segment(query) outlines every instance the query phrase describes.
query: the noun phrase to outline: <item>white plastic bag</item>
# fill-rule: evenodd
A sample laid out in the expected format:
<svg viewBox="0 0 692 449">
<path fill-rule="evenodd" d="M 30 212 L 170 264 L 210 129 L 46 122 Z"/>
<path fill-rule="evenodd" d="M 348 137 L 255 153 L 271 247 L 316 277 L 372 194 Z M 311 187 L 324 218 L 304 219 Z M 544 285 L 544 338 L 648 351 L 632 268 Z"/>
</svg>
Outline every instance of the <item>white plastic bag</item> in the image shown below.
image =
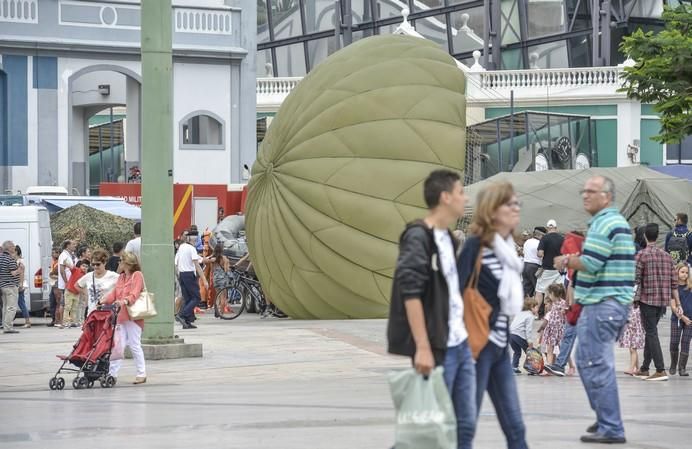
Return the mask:
<svg viewBox="0 0 692 449">
<path fill-rule="evenodd" d="M 123 332 L 121 325 L 117 325 L 113 337 L 113 346 L 112 346 L 110 359 L 111 361 L 124 359 L 125 344 L 125 340 Z"/>
<path fill-rule="evenodd" d="M 456 418 L 452 402 L 443 378 L 443 368 L 437 366 L 427 378 L 417 373 L 413 368 L 388 374 L 392 397 L 396 410 L 395 449 L 457 449 Z"/>
</svg>

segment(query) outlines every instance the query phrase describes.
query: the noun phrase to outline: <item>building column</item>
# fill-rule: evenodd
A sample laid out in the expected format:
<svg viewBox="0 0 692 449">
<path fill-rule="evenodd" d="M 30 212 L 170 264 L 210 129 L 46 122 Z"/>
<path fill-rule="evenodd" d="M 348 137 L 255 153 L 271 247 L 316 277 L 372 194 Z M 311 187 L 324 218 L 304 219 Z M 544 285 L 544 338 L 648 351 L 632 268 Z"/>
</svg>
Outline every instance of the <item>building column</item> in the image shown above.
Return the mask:
<svg viewBox="0 0 692 449">
<path fill-rule="evenodd" d="M 628 155 L 628 150 L 629 146 L 633 146 L 640 147 L 641 127 L 641 104 L 635 100 L 626 100 L 617 104 L 617 167 L 623 167 L 635 165 L 639 165 L 641 158 L 640 150 L 635 155 L 635 162 L 633 163 Z"/>
</svg>

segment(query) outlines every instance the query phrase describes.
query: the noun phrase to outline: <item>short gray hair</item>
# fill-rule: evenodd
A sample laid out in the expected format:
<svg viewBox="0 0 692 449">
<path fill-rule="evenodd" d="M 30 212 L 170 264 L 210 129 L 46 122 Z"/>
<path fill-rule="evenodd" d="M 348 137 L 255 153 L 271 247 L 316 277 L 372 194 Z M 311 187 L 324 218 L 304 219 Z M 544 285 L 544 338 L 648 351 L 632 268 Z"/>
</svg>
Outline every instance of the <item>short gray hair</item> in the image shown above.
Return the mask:
<svg viewBox="0 0 692 449">
<path fill-rule="evenodd" d="M 4 241 L 2 244 L 2 249 L 7 251 L 11 248 L 15 246 L 14 242 L 9 240 L 8 241 Z"/>
<path fill-rule="evenodd" d="M 611 193 L 611 202 L 614 202 L 616 194 L 614 181 L 610 178 L 606 176 L 600 176 L 603 180 L 603 192 L 607 193 Z"/>
</svg>

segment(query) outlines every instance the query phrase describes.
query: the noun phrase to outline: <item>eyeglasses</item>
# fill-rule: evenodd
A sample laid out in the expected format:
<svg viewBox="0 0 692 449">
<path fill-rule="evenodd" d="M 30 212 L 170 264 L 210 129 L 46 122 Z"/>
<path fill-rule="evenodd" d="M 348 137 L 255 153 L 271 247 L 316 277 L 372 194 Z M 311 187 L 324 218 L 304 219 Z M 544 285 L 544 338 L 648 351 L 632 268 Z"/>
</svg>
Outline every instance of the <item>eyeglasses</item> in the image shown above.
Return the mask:
<svg viewBox="0 0 692 449">
<path fill-rule="evenodd" d="M 580 195 L 584 195 L 585 194 L 590 195 L 594 195 L 598 193 L 610 193 L 610 191 L 599 190 L 587 189 L 583 189 L 579 191 Z"/>
<path fill-rule="evenodd" d="M 94 267 L 98 267 L 102 265 L 104 265 L 100 262 L 93 262 L 90 264 Z"/>
<path fill-rule="evenodd" d="M 511 208 L 521 208 L 522 206 L 522 202 L 517 200 L 513 200 L 515 201 L 512 201 L 505 203 L 505 205 Z"/>
</svg>

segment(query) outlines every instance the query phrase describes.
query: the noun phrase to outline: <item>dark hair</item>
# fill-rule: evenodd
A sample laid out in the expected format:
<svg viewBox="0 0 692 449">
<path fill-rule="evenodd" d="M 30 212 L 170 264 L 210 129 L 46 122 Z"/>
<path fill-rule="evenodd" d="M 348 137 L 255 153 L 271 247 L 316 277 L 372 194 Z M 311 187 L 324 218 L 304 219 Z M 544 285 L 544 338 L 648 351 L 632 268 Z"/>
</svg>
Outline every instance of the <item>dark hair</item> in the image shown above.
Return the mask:
<svg viewBox="0 0 692 449">
<path fill-rule="evenodd" d="M 15 250 L 17 257 L 22 257 L 22 253 L 21 249 L 19 245 L 15 245 Z"/>
<path fill-rule="evenodd" d="M 552 296 L 556 298 L 565 299 L 566 297 L 566 293 L 565 289 L 563 285 L 559 283 L 555 283 L 557 284 L 553 284 L 548 287 L 547 292 Z"/>
<path fill-rule="evenodd" d="M 213 252 L 213 256 L 216 260 L 216 262 L 218 265 L 220 260 L 223 256 L 224 258 L 223 251 L 223 244 L 219 242 L 215 246 Z"/>
<path fill-rule="evenodd" d="M 115 242 L 114 244 L 113 242 L 112 249 L 113 253 L 118 253 L 123 250 L 124 245 L 123 244 L 122 242 Z"/>
<path fill-rule="evenodd" d="M 647 247 L 647 241 L 644 234 L 645 230 L 645 226 L 639 226 L 635 228 L 635 236 L 634 241 L 639 245 L 641 249 L 643 249 Z"/>
<path fill-rule="evenodd" d="M 687 225 L 688 223 L 688 215 L 684 213 L 677 213 L 675 218 L 681 222 L 681 224 Z"/>
<path fill-rule="evenodd" d="M 455 183 L 461 179 L 459 174 L 454 171 L 443 169 L 433 171 L 429 174 L 424 183 L 424 199 L 428 209 L 432 209 L 439 205 L 440 196 L 444 192 L 450 192 L 453 190 Z"/>
<path fill-rule="evenodd" d="M 78 258 L 81 258 L 88 249 L 89 249 L 87 245 L 82 245 L 77 249 L 76 254 Z"/>
<path fill-rule="evenodd" d="M 77 260 L 76 267 L 79 268 L 84 265 L 89 266 L 90 264 L 90 262 L 86 260 L 79 260 L 78 262 Z"/>
<path fill-rule="evenodd" d="M 71 244 L 71 240 L 65 240 L 62 245 L 62 250 L 68 249 L 66 248 Z"/>
<path fill-rule="evenodd" d="M 137 235 L 141 235 L 141 222 L 136 222 L 134 225 L 134 234 Z"/>
<path fill-rule="evenodd" d="M 645 230 L 644 233 L 647 241 L 649 242 L 653 242 L 657 240 L 659 235 L 659 225 L 656 223 L 650 223 L 645 226 Z"/>
</svg>

